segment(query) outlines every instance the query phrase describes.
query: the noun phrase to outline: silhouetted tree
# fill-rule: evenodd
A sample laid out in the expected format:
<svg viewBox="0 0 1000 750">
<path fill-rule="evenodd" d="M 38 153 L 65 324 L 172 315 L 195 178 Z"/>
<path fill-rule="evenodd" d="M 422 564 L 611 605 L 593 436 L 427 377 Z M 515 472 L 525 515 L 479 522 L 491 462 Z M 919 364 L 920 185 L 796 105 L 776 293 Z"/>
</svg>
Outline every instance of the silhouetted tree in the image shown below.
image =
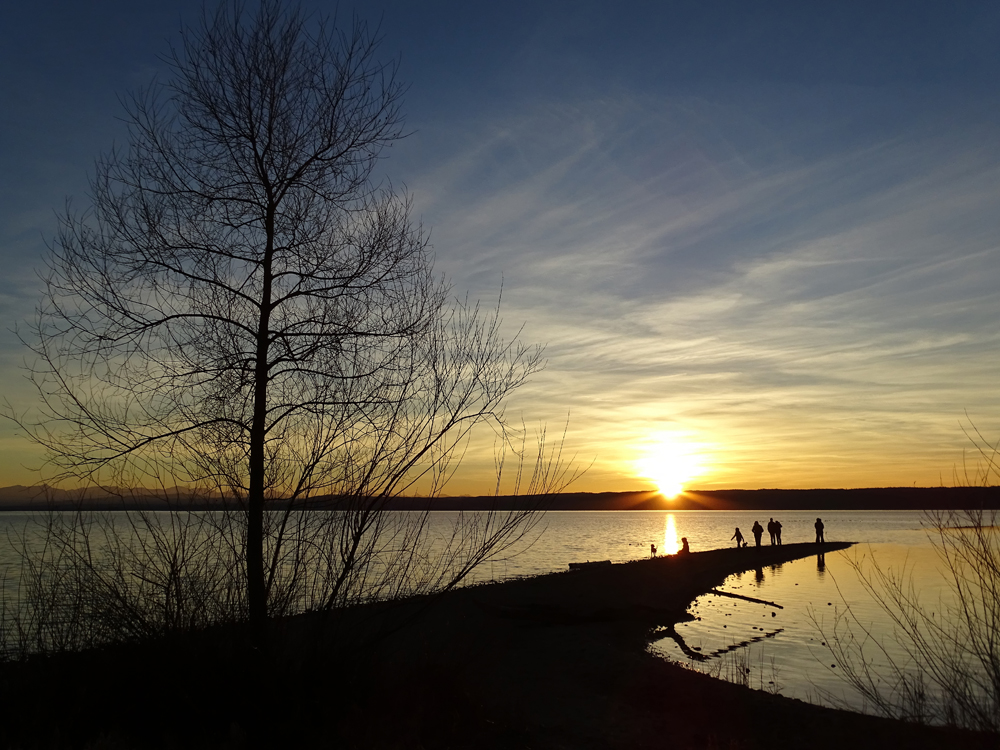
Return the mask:
<svg viewBox="0 0 1000 750">
<path fill-rule="evenodd" d="M 888 716 L 929 723 L 941 723 L 994 733 L 1000 732 L 1000 518 L 996 510 L 973 509 L 926 511 L 923 523 L 938 560 L 940 593 L 929 601 L 924 589 L 934 581 L 915 576 L 915 569 L 907 563 L 895 568 L 874 556 L 863 556 L 848 560 L 871 599 L 892 625 L 891 637 L 873 632 L 872 626 L 849 607 L 820 635 L 840 666 L 839 674 L 875 709 Z M 955 471 L 956 485 L 994 487 L 1000 477 L 998 442 L 987 440 L 970 419 L 968 428 L 962 427 L 978 455 L 974 466 L 965 465 L 962 472 Z"/>
<path fill-rule="evenodd" d="M 346 601 L 346 590 L 383 592 L 422 564 L 424 522 L 384 513 L 386 499 L 417 486 L 432 495 L 444 486 L 458 449 L 474 426 L 489 420 L 504 442 L 509 437 L 501 405 L 542 364 L 540 349 L 501 338 L 499 313 L 451 299 L 446 283 L 434 275 L 426 235 L 412 217 L 409 199 L 372 177 L 382 151 L 402 137 L 401 86 L 395 64 L 377 60 L 378 36 L 357 20 L 343 27 L 266 0 L 252 13 L 240 3 L 226 4 L 183 33 L 183 43 L 169 55 L 170 79 L 124 98 L 129 144 L 99 159 L 91 185 L 92 207 L 82 213 L 68 209 L 49 256 L 44 297 L 30 341 L 38 357 L 30 372 L 44 403 L 41 419 L 20 422 L 44 448 L 54 478 L 138 492 L 182 486 L 221 496 L 241 509 L 214 528 L 213 556 L 228 548 L 244 566 L 224 574 L 244 578 L 246 615 L 259 638 L 267 616 L 303 606 L 328 609 Z M 531 510 L 466 518 L 439 548 L 452 563 L 447 575 L 436 569 L 436 585 L 451 586 L 479 562 L 508 547 L 533 521 Z M 174 554 L 155 590 L 178 591 L 187 579 Z M 336 513 L 302 514 L 310 497 L 336 497 Z M 543 491 L 560 473 L 538 466 L 531 491 Z M 143 517 L 144 533 L 163 536 L 164 530 Z"/>
</svg>

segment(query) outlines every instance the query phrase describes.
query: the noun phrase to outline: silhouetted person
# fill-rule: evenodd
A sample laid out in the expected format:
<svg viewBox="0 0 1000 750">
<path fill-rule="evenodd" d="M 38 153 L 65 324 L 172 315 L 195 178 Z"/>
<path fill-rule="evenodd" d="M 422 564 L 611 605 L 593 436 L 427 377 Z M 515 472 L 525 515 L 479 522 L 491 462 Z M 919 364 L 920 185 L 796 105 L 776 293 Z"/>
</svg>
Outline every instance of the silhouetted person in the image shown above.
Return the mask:
<svg viewBox="0 0 1000 750">
<path fill-rule="evenodd" d="M 774 519 L 770 518 L 767 526 L 767 530 L 770 537 L 770 541 L 771 545 L 775 545 L 776 541 Z"/>
<path fill-rule="evenodd" d="M 816 543 L 825 543 L 824 535 L 824 531 L 825 527 L 821 519 L 822 518 L 817 518 L 814 525 L 816 533 Z"/>
<path fill-rule="evenodd" d="M 655 545 L 651 543 L 650 547 L 651 553 L 651 557 L 655 557 L 657 553 L 657 549 Z"/>
<path fill-rule="evenodd" d="M 739 528 L 740 527 L 736 527 L 735 532 L 731 540 L 735 539 L 737 548 L 742 547 L 744 542 L 744 538 Z"/>
<path fill-rule="evenodd" d="M 679 554 L 689 554 L 690 550 L 688 541 L 686 537 L 681 538 L 682 543 L 682 547 Z"/>
<path fill-rule="evenodd" d="M 778 521 L 774 521 L 774 535 L 773 535 L 776 540 L 776 544 L 780 546 L 782 544 L 781 537 L 782 524 Z"/>
<path fill-rule="evenodd" d="M 761 545 L 761 540 L 764 529 L 759 523 L 756 519 L 752 528 L 752 532 L 755 539 L 755 546 L 759 548 Z"/>
</svg>

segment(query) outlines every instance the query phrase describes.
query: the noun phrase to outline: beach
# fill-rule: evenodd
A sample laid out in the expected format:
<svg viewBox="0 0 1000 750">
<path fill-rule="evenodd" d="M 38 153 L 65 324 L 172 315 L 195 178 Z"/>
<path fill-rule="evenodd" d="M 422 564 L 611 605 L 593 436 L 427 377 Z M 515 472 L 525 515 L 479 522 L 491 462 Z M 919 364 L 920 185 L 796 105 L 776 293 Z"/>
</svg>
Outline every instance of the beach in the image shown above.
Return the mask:
<svg viewBox="0 0 1000 750">
<path fill-rule="evenodd" d="M 332 622 L 306 615 L 275 623 L 271 654 L 250 653 L 237 634 L 218 632 L 5 665 L 0 672 L 4 747 L 183 747 L 516 748 L 798 748 L 997 747 L 997 738 L 827 709 L 714 679 L 659 658 L 646 650 L 651 631 L 685 621 L 689 603 L 736 572 L 816 554 L 821 546 L 802 543 L 773 547 L 715 550 L 607 565 L 457 589 L 441 595 L 344 612 Z M 827 543 L 822 551 L 842 550 L 850 543 Z"/>
</svg>

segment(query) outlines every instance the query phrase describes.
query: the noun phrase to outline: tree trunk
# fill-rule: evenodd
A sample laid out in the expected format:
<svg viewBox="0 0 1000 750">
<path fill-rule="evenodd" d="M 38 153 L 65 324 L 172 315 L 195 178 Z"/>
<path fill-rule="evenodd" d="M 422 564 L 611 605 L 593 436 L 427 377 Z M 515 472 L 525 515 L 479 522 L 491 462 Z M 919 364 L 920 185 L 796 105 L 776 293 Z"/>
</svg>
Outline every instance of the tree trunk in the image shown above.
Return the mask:
<svg viewBox="0 0 1000 750">
<path fill-rule="evenodd" d="M 249 489 L 247 506 L 248 522 L 246 545 L 246 563 L 248 612 L 252 644 L 257 649 L 263 648 L 267 621 L 267 592 L 265 584 L 264 557 L 265 450 L 267 419 L 269 332 L 271 310 L 272 266 L 274 247 L 273 210 L 269 210 L 265 222 L 266 241 L 267 245 L 262 266 L 263 275 L 256 345 L 253 418 L 250 435 Z"/>
</svg>

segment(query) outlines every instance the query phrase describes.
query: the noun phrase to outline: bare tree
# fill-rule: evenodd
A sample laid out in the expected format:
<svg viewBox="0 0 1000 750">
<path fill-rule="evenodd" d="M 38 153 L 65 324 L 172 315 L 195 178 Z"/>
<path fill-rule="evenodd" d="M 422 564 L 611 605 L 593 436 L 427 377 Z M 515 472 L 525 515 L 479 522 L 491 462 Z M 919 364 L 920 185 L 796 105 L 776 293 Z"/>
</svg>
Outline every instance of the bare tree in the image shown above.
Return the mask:
<svg viewBox="0 0 1000 750">
<path fill-rule="evenodd" d="M 451 298 L 448 286 L 434 275 L 426 234 L 412 218 L 409 198 L 372 179 L 381 151 L 403 136 L 397 66 L 377 60 L 378 36 L 358 20 L 344 27 L 265 0 L 251 13 L 239 2 L 224 5 L 183 34 L 183 43 L 168 56 L 171 78 L 124 99 L 130 142 L 99 160 L 91 184 L 92 207 L 82 213 L 68 209 L 48 259 L 44 296 L 30 340 L 37 357 L 30 373 L 43 402 L 41 419 L 19 421 L 46 451 L 53 478 L 118 489 L 127 494 L 196 488 L 239 508 L 238 514 L 199 516 L 206 555 L 229 549 L 243 564 L 246 615 L 259 639 L 267 616 L 300 607 L 333 608 L 364 592 L 403 591 L 403 580 L 447 587 L 518 538 L 532 522 L 532 512 L 494 513 L 466 528 L 462 549 L 443 541 L 451 567 L 445 572 L 423 545 L 427 517 L 385 513 L 388 499 L 418 487 L 429 496 L 441 491 L 472 428 L 488 421 L 504 446 L 510 436 L 502 407 L 507 396 L 542 366 L 541 350 L 502 338 L 499 312 Z M 526 481 L 532 492 L 546 492 L 566 476 L 552 466 Z M 304 512 L 317 497 L 336 499 L 328 514 Z M 159 588 L 177 589 L 180 573 L 172 571 Z M 146 533 L 162 539 L 163 530 L 140 518 Z M 227 587 L 227 601 L 244 602 Z"/>
<path fill-rule="evenodd" d="M 1000 519 L 996 510 L 973 509 L 925 512 L 924 525 L 937 557 L 942 587 L 941 597 L 929 600 L 924 590 L 930 581 L 916 577 L 912 566 L 893 567 L 870 555 L 849 560 L 865 590 L 892 625 L 892 638 L 877 634 L 848 606 L 825 630 L 817 623 L 824 641 L 840 667 L 838 673 L 875 709 L 886 715 L 913 721 L 954 725 L 994 733 L 1000 732 Z M 987 441 L 972 421 L 964 430 L 978 457 L 973 467 L 964 463 L 962 472 L 954 471 L 957 482 L 972 486 L 993 486 L 1000 470 L 997 442 Z"/>
<path fill-rule="evenodd" d="M 1000 550 L 995 511 L 931 511 L 927 516 L 930 537 L 939 558 L 943 586 L 941 596 L 932 599 L 925 595 L 926 578 L 917 578 L 911 566 L 892 567 L 873 557 L 863 557 L 850 561 L 863 586 L 891 624 L 891 635 L 876 632 L 849 607 L 825 627 L 816 622 L 824 642 L 836 659 L 841 677 L 874 709 L 887 716 L 925 723 L 940 723 L 994 733 L 1000 731 Z"/>
</svg>

